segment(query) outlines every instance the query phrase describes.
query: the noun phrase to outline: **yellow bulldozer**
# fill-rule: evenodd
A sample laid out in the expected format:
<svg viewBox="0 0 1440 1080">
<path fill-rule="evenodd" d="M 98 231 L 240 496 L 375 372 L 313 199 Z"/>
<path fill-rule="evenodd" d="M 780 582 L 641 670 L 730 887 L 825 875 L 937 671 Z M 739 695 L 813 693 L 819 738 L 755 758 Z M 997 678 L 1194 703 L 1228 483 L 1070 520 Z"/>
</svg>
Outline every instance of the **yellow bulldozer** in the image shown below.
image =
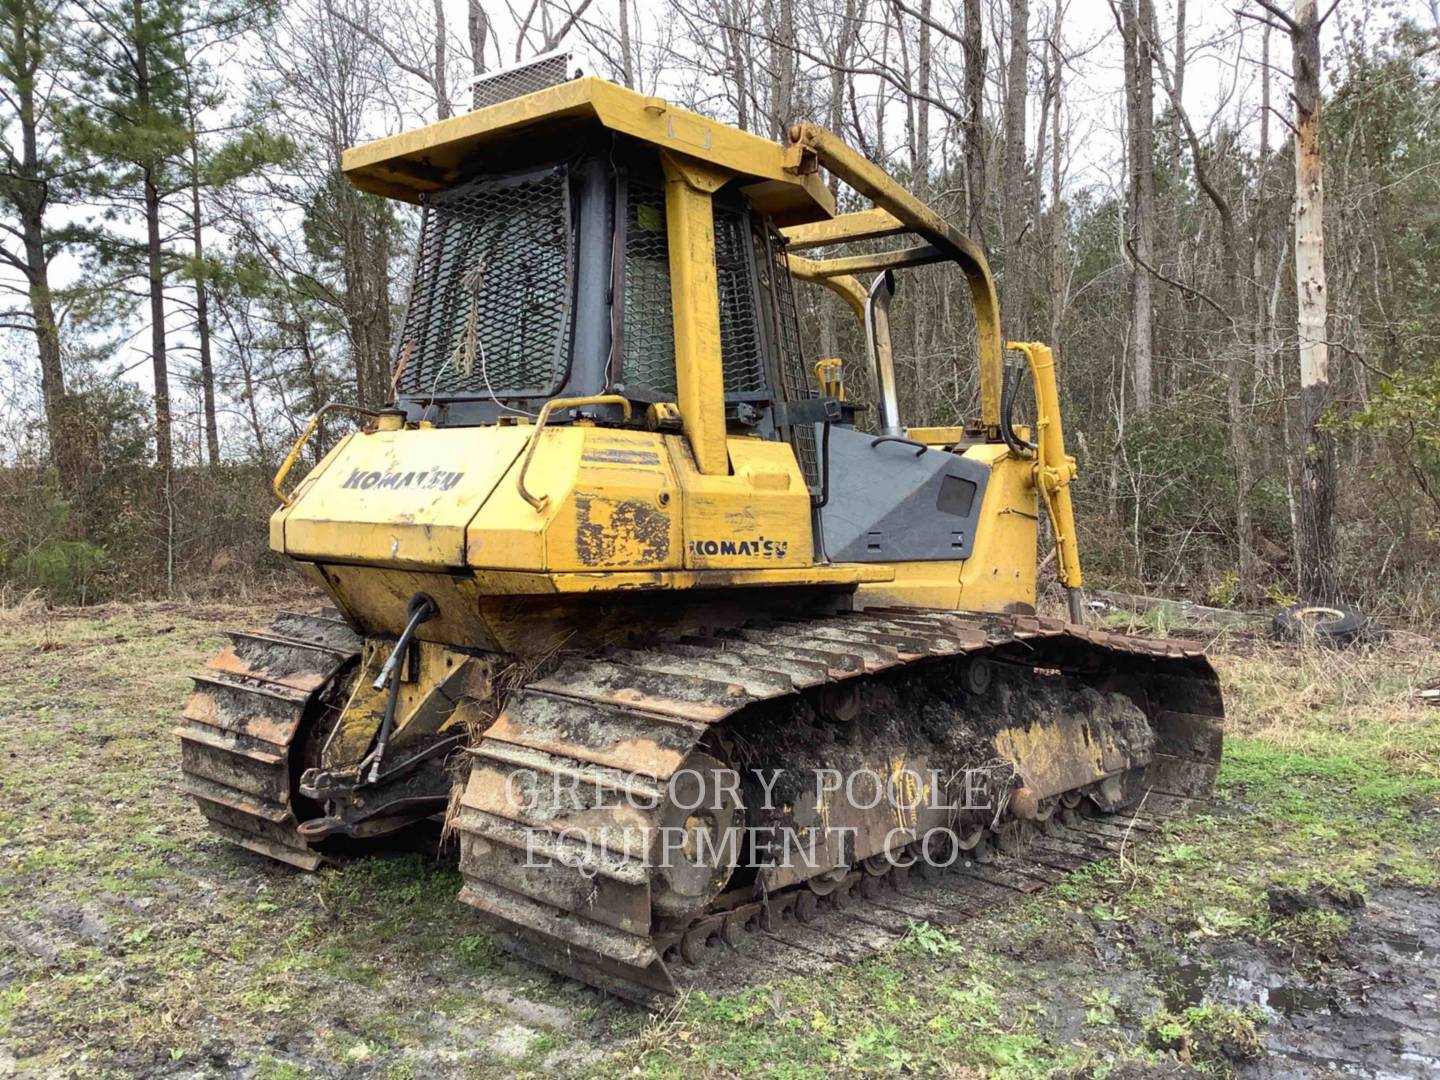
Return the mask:
<svg viewBox="0 0 1440 1080">
<path fill-rule="evenodd" d="M 1185 806 L 1211 793 L 1219 757 L 1222 707 L 1216 676 L 1199 651 L 1082 626 L 1081 578 L 1054 364 L 1045 345 L 1002 341 L 996 287 L 981 249 L 878 167 L 822 128 L 802 122 L 780 144 L 546 60 L 478 83 L 476 110 L 347 151 L 342 169 L 357 188 L 424 208 L 406 310 L 393 357 L 393 404 L 380 411 L 327 405 L 280 468 L 269 540 L 334 600 L 327 614 L 281 613 L 267 629 L 239 632 L 199 676 L 179 729 L 184 789 L 223 838 L 294 867 L 316 869 L 331 850 L 442 818 L 458 842 L 461 894 L 512 951 L 573 977 L 634 999 L 673 992 L 676 972 L 750 929 L 863 900 L 895 865 L 937 865 L 1012 849 L 1062 815 L 1113 815 L 1149 800 Z M 897 270 L 947 264 L 965 275 L 977 325 L 978 416 L 949 428 L 903 424 L 889 326 Z M 872 408 L 847 396 L 843 365 L 808 351 L 793 290 L 796 280 L 838 293 L 863 327 Z M 1070 618 L 1035 615 L 1040 515 L 1048 519 Z M 322 417 L 343 409 L 361 419 L 290 488 L 289 475 Z M 1033 381 L 1033 426 L 1013 422 L 1021 377 Z M 866 207 L 838 215 L 826 174 Z"/>
</svg>

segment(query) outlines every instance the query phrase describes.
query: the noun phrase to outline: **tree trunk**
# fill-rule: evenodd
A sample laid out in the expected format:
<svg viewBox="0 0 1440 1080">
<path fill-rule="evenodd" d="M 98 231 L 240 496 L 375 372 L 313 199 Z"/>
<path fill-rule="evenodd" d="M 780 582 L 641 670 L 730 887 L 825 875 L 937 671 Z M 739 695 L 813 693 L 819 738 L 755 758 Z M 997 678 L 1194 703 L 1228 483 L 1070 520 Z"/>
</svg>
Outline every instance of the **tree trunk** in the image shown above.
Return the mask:
<svg viewBox="0 0 1440 1080">
<path fill-rule="evenodd" d="M 917 65 L 918 99 L 916 103 L 916 127 L 915 190 L 923 199 L 928 193 L 929 184 L 930 128 L 930 111 L 929 100 L 932 75 L 931 10 L 931 0 L 921 0 Z"/>
<path fill-rule="evenodd" d="M 1170 277 L 1182 280 L 1182 228 L 1185 200 L 1180 189 L 1172 184 L 1170 212 L 1167 216 L 1165 262 L 1170 268 Z M 1163 402 L 1173 394 L 1178 381 L 1175 357 L 1180 341 L 1176 338 L 1160 343 L 1160 356 L 1156 358 L 1153 383 L 1155 396 Z M 1183 101 L 1187 61 L 1186 48 L 1186 0 L 1175 0 L 1174 64 L 1173 77 L 1176 97 Z M 1178 169 L 1181 154 L 1183 135 L 1178 117 L 1172 109 L 1169 126 L 1170 169 Z M 1181 323 L 1179 296 L 1171 295 L 1165 309 L 1174 314 L 1174 324 Z M 1157 42 L 1161 40 L 1157 26 L 1151 39 Z M 1167 321 L 1163 314 L 1159 322 L 1163 327 Z"/>
<path fill-rule="evenodd" d="M 1155 195 L 1154 172 L 1153 87 L 1154 69 L 1150 44 L 1154 26 L 1152 0 L 1125 0 L 1121 7 L 1123 43 L 1126 51 L 1125 64 L 1130 202 L 1129 253 L 1132 263 L 1131 292 L 1131 375 L 1136 415 L 1144 416 L 1152 408 L 1154 281 L 1152 271 L 1155 265 L 1154 244 Z"/>
<path fill-rule="evenodd" d="M 1013 304 L 1023 296 L 1018 273 L 1022 235 L 1027 219 L 1025 191 L 1027 74 L 1029 53 L 1028 38 L 1029 0 L 1010 0 L 1010 47 L 1006 71 L 1006 96 L 1004 112 L 1004 173 L 1001 184 L 1004 195 L 1002 216 L 1005 268 Z"/>
<path fill-rule="evenodd" d="M 146 229 L 147 271 L 151 326 L 152 371 L 154 386 L 156 461 L 162 473 L 167 511 L 169 506 L 169 477 L 173 464 L 171 416 L 166 345 L 163 249 L 160 218 L 161 200 L 156 174 L 156 163 L 152 160 L 144 164 L 142 170 L 143 204 Z M 134 50 L 134 72 L 136 99 L 142 114 L 149 110 L 151 98 L 149 59 L 145 46 L 148 32 L 140 0 L 132 0 L 130 15 L 133 21 L 130 31 Z"/>
<path fill-rule="evenodd" d="M 160 196 L 152 168 L 146 166 L 143 179 L 147 253 L 147 270 L 151 325 L 152 370 L 154 381 L 154 397 L 157 464 L 167 476 L 173 465 L 171 434 L 172 423 L 168 376 L 165 318 L 163 255 L 160 214 Z"/>
<path fill-rule="evenodd" d="M 1060 327 L 1064 315 L 1066 283 L 1065 266 L 1065 219 L 1062 207 L 1061 108 L 1063 97 L 1063 63 L 1060 22 L 1062 15 L 1058 13 L 1051 41 L 1052 89 L 1050 183 L 1050 294 L 1048 338 L 1059 364 L 1062 357 Z"/>
<path fill-rule="evenodd" d="M 38 348 L 41 371 L 41 388 L 52 458 L 64 477 L 64 463 L 69 460 L 66 390 L 60 341 L 48 276 L 48 264 L 44 250 L 42 213 L 24 214 L 21 222 L 28 266 L 27 283 Z"/>
<path fill-rule="evenodd" d="M 619 28 L 619 38 L 621 50 L 622 68 L 622 76 L 625 87 L 633 90 L 635 86 L 635 77 L 630 26 L 629 0 L 619 0 L 618 10 Z"/>
<path fill-rule="evenodd" d="M 220 461 L 211 332 L 208 308 L 208 292 L 205 280 L 201 209 L 198 183 L 192 186 L 192 205 L 193 245 L 195 265 L 196 320 L 203 405 L 203 421 L 208 463 L 214 469 Z"/>
<path fill-rule="evenodd" d="M 983 238 L 982 214 L 986 193 L 984 133 L 984 90 L 986 62 L 980 0 L 964 0 L 964 80 L 965 92 L 964 151 L 967 193 L 967 228 L 971 236 L 979 240 Z"/>
<path fill-rule="evenodd" d="M 219 465 L 220 459 L 212 350 L 212 337 L 208 306 L 209 299 L 205 276 L 202 208 L 201 204 L 198 129 L 199 120 L 194 107 L 193 89 L 188 86 L 190 72 L 186 71 L 189 109 L 191 204 L 191 222 L 193 246 L 196 317 L 202 397 L 204 435 L 209 467 L 214 468 Z"/>
<path fill-rule="evenodd" d="M 751 84 L 744 46 L 749 37 L 742 34 L 738 6 L 731 0 L 728 7 L 727 26 L 723 31 L 735 90 L 737 126 L 744 131 L 751 131 L 749 101 Z"/>
<path fill-rule="evenodd" d="M 480 0 L 467 0 L 467 31 L 471 55 L 472 76 L 478 77 L 486 71 L 485 50 L 489 36 L 490 27 L 488 17 Z M 479 86 L 472 87 L 472 108 L 479 108 Z"/>
<path fill-rule="evenodd" d="M 794 0 L 778 0 L 778 21 L 775 33 L 776 44 L 772 48 L 771 62 L 772 80 L 771 125 L 771 138 L 784 142 L 792 114 L 796 62 L 795 43 Z"/>
<path fill-rule="evenodd" d="M 437 101 L 437 119 L 442 120 L 449 118 L 452 114 L 448 85 L 447 60 L 447 30 L 443 0 L 434 0 L 434 47 L 433 80 Z"/>
<path fill-rule="evenodd" d="M 1291 31 L 1295 109 L 1295 251 L 1299 349 L 1301 426 L 1299 510 L 1300 534 L 1297 540 L 1300 597 L 1309 602 L 1322 603 L 1334 601 L 1338 588 L 1333 520 L 1336 477 L 1334 438 L 1321 424 L 1330 401 L 1326 278 L 1324 255 L 1322 163 L 1320 133 L 1321 118 L 1319 20 L 1315 0 L 1296 0 Z"/>
</svg>

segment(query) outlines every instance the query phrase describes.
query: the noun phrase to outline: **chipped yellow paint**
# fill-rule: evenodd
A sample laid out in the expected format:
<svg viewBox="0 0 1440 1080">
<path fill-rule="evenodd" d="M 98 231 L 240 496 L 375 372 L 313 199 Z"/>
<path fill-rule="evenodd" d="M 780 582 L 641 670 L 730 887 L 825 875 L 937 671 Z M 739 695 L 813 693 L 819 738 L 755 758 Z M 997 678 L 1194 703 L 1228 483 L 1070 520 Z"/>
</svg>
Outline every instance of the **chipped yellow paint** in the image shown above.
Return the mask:
<svg viewBox="0 0 1440 1080">
<path fill-rule="evenodd" d="M 840 564 L 754 569 L 658 571 L 653 572 L 533 573 L 514 571 L 476 571 L 474 580 L 483 594 L 497 596 L 546 596 L 589 593 L 703 589 L 760 588 L 801 585 L 831 588 L 891 581 L 895 572 L 891 564 Z"/>
<path fill-rule="evenodd" d="M 1065 450 L 1053 350 L 1041 343 L 1010 342 L 1008 348 L 1024 353 L 1031 369 L 1037 408 L 1036 426 L 1038 446 L 1034 461 L 1034 484 L 1045 501 L 1054 534 L 1059 576 L 1066 588 L 1079 589 L 1083 583 L 1069 483 L 1077 477 L 1077 463 Z"/>
<path fill-rule="evenodd" d="M 970 610 L 993 611 L 1034 611 L 1036 596 L 1038 501 L 1031 479 L 1029 462 L 1014 457 L 1003 445 L 989 444 L 968 449 L 965 457 L 989 463 L 992 474 L 984 497 L 971 556 L 965 563 L 960 574 L 960 606 Z"/>
<path fill-rule="evenodd" d="M 684 566 L 689 569 L 784 568 L 811 566 L 814 556 L 809 493 L 789 443 L 755 438 L 732 438 L 727 442 L 734 475 L 707 475 L 698 468 L 684 440 L 668 439 L 682 497 L 683 528 L 685 539 Z"/>
<path fill-rule="evenodd" d="M 1068 714 L 1055 714 L 1047 718 L 1045 723 L 1005 728 L 997 733 L 994 740 L 998 753 L 1013 765 L 1024 784 L 1039 798 L 1048 798 L 1066 791 L 1077 790 L 1147 761 L 1148 754 L 1121 746 L 1109 725 L 1091 725 L 1085 717 Z"/>
<path fill-rule="evenodd" d="M 652 432 L 575 425 L 546 428 L 540 436 L 526 476 L 527 488 L 546 497 L 539 513 L 524 500 L 512 475 L 503 480 L 467 529 L 468 564 L 471 568 L 552 572 L 623 571 L 653 571 L 680 568 L 682 540 L 679 511 L 681 496 L 664 436 Z M 471 429 L 481 439 L 490 429 Z"/>
<path fill-rule="evenodd" d="M 909 232 L 909 228 L 888 210 L 873 207 L 872 209 L 842 214 L 830 220 L 789 227 L 781 230 L 793 251 L 834 244 L 885 238 Z"/>
<path fill-rule="evenodd" d="M 896 827 L 902 831 L 913 832 L 918 824 L 919 814 L 919 789 L 914 772 L 907 768 L 907 758 L 903 755 L 897 755 L 890 759 L 887 796 L 896 814 Z"/>
</svg>

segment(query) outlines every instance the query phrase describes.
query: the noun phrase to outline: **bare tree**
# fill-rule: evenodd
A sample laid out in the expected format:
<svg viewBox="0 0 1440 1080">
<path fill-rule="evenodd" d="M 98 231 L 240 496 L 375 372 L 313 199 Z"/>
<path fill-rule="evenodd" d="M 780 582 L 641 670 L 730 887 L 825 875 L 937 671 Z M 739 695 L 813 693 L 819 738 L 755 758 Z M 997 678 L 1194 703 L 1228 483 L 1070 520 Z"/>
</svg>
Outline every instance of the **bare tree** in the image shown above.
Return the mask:
<svg viewBox="0 0 1440 1080">
<path fill-rule="evenodd" d="M 189 220 L 192 247 L 195 302 L 195 326 L 198 344 L 203 424 L 208 463 L 213 468 L 219 465 L 220 452 L 208 287 L 206 276 L 200 147 L 202 102 L 194 68 L 188 56 L 184 70 L 185 104 L 188 119 L 187 176 L 190 197 Z"/>
<path fill-rule="evenodd" d="M 917 115 L 916 126 L 916 155 L 914 168 L 916 189 L 922 197 L 929 192 L 929 160 L 931 151 L 930 134 L 930 110 L 929 99 L 932 82 L 931 0 L 920 0 L 920 12 L 916 75 L 918 90 L 915 106 Z"/>
<path fill-rule="evenodd" d="M 1148 39 L 1146 47 L 1188 144 L 1196 182 L 1212 205 L 1220 222 L 1217 257 L 1220 267 L 1224 301 L 1218 301 L 1179 281 L 1168 281 L 1190 296 L 1202 299 L 1225 319 L 1228 330 L 1224 347 L 1228 433 L 1237 489 L 1234 502 L 1238 585 L 1241 595 L 1252 596 L 1257 587 L 1259 572 L 1249 500 L 1256 479 L 1246 393 L 1250 381 L 1247 362 L 1249 354 L 1240 337 L 1240 321 L 1234 312 L 1243 311 L 1249 291 L 1242 282 L 1238 227 L 1234 207 L 1212 173 L 1211 159 L 1177 90 L 1174 78 L 1153 36 L 1155 27 L 1137 21 L 1137 34 Z M 1159 276 L 1153 264 L 1141 263 L 1140 269 Z"/>
<path fill-rule="evenodd" d="M 1300 380 L 1299 512 L 1297 550 L 1300 593 L 1308 602 L 1332 602 L 1338 589 L 1333 518 L 1335 502 L 1336 466 L 1334 439 L 1323 423 L 1331 398 L 1328 343 L 1328 302 L 1325 263 L 1323 169 L 1321 142 L 1321 57 L 1319 37 L 1323 19 L 1314 0 L 1295 0 L 1293 17 L 1266 0 L 1256 0 L 1291 38 L 1292 56 L 1295 175 L 1294 240 Z"/>
<path fill-rule="evenodd" d="M 1131 377 L 1136 415 L 1146 415 L 1152 407 L 1153 385 L 1152 369 L 1154 296 L 1152 271 L 1143 268 L 1155 266 L 1155 201 L 1153 95 L 1154 69 L 1150 46 L 1154 24 L 1153 0 L 1123 0 L 1114 8 L 1124 47 L 1125 94 L 1127 121 L 1127 158 L 1129 177 L 1129 216 L 1126 246 L 1133 262 L 1131 280 Z"/>
<path fill-rule="evenodd" d="M 629 0 L 618 0 L 619 35 L 622 61 L 621 67 L 624 86 L 631 89 L 635 89 L 635 71 L 630 24 L 631 20 Z"/>
<path fill-rule="evenodd" d="M 984 129 L 984 99 L 986 58 L 980 0 L 964 0 L 963 50 L 964 54 L 964 152 L 966 172 L 968 231 L 979 240 L 982 236 L 981 221 L 986 192 Z"/>
<path fill-rule="evenodd" d="M 1025 197 L 1026 159 L 1026 123 L 1029 47 L 1029 0 L 1010 0 L 1009 53 L 1006 63 L 1004 121 L 1004 174 L 1000 182 L 1005 199 L 1001 216 L 1006 274 L 1011 283 L 1012 310 L 1016 307 L 1022 291 L 1019 270 L 1024 233 L 1027 225 L 1027 201 Z"/>
</svg>

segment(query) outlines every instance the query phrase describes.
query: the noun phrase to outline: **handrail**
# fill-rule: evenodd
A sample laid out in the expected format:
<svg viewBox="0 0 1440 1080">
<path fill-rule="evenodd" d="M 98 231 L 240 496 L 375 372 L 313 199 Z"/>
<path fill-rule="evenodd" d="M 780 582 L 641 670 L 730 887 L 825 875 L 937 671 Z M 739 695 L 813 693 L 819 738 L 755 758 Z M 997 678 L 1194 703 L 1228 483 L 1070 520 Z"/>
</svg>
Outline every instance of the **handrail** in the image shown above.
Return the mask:
<svg viewBox="0 0 1440 1080">
<path fill-rule="evenodd" d="M 534 454 L 542 432 L 554 410 L 592 405 L 617 405 L 622 408 L 625 422 L 631 420 L 631 406 L 629 400 L 613 393 L 583 397 L 551 399 L 544 404 L 538 416 L 516 479 L 519 494 L 538 512 L 543 510 L 549 499 L 548 495 L 532 495 L 525 487 L 525 476 Z"/>
<path fill-rule="evenodd" d="M 345 411 L 372 418 L 379 418 L 380 412 L 347 403 L 331 402 L 323 406 L 310 420 L 280 466 L 272 482 L 273 491 L 284 507 L 293 505 L 293 497 L 285 494 L 282 487 L 284 481 L 298 459 L 304 447 L 318 426 L 319 422 L 330 411 Z"/>
<path fill-rule="evenodd" d="M 931 448 L 924 443 L 904 436 L 894 435 L 882 435 L 872 439 L 869 447 L 873 449 L 884 443 L 896 443 L 917 448 L 916 457 L 921 457 Z"/>
</svg>

